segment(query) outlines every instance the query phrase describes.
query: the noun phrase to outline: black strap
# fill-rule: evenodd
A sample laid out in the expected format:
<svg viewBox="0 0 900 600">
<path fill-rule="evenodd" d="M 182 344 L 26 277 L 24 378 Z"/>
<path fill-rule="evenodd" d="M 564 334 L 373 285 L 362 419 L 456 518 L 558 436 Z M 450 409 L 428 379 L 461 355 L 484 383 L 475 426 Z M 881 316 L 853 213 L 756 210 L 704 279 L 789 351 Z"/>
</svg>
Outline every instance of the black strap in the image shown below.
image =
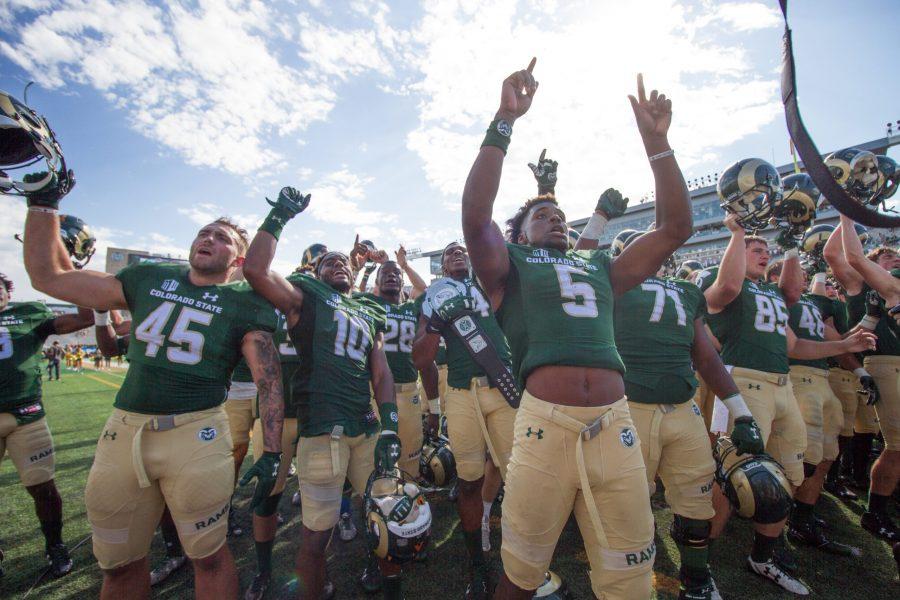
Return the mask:
<svg viewBox="0 0 900 600">
<path fill-rule="evenodd" d="M 890 216 L 868 208 L 853 199 L 837 183 L 824 163 L 819 152 L 804 125 L 798 108 L 794 58 L 792 46 L 792 34 L 787 19 L 787 0 L 779 0 L 785 23 L 785 31 L 783 39 L 783 60 L 781 84 L 782 96 L 788 130 L 794 145 L 804 164 L 806 170 L 818 188 L 837 211 L 859 223 L 870 227 L 891 228 L 900 226 L 900 216 Z"/>
<path fill-rule="evenodd" d="M 467 313 L 454 319 L 448 327 L 463 344 L 476 364 L 484 371 L 491 384 L 499 390 L 507 402 L 514 408 L 518 409 L 521 399 L 521 393 L 518 389 L 515 379 L 507 366 L 502 361 L 497 350 L 489 336 L 485 333 L 476 320 Z"/>
</svg>

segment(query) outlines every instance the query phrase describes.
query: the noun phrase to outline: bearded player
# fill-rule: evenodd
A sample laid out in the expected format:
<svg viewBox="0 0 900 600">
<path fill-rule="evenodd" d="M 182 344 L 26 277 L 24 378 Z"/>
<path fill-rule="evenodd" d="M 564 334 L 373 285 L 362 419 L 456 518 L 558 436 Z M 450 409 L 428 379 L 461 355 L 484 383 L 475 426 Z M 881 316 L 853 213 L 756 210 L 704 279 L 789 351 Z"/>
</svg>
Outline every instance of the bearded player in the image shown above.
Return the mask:
<svg viewBox="0 0 900 600">
<path fill-rule="evenodd" d="M 307 208 L 310 199 L 291 188 L 284 188 L 253 240 L 243 271 L 251 285 L 285 315 L 288 330 L 300 357 L 300 366 L 292 382 L 292 393 L 297 407 L 299 442 L 297 450 L 302 506 L 302 535 L 296 563 L 301 598 L 321 599 L 326 582 L 325 552 L 333 527 L 339 521 L 343 483 L 348 477 L 356 492 L 361 494 L 373 469 L 393 470 L 401 454 L 393 378 L 384 351 L 385 311 L 381 306 L 365 298 L 351 296 L 353 282 L 349 256 L 333 251 L 323 255 L 316 265 L 316 278 L 297 273 L 286 279 L 270 270 L 277 243 L 286 222 Z M 400 571 L 395 565 L 381 562 L 385 598 L 401 598 Z M 381 419 L 372 411 L 370 384 Z"/>
<path fill-rule="evenodd" d="M 45 541 L 45 554 L 50 564 L 50 572 L 56 578 L 71 572 L 72 562 L 62 538 L 62 500 L 54 481 L 55 462 L 54 447 L 42 402 L 42 383 L 41 368 L 42 346 L 48 336 L 71 333 L 90 326 L 93 321 L 90 311 L 80 311 L 76 314 L 55 316 L 43 303 L 27 302 L 9 307 L 14 282 L 0 273 L 0 462 L 8 452 L 22 483 L 34 501 L 35 509 Z"/>
<path fill-rule="evenodd" d="M 653 274 L 692 233 L 689 193 L 665 136 L 671 121 L 671 101 L 654 90 L 648 99 L 639 75 L 637 98 L 629 96 L 657 185 L 656 229 L 644 235 L 613 260 L 606 251 L 569 251 L 566 218 L 552 196 L 539 196 L 527 202 L 509 222 L 507 244 L 491 217 L 514 121 L 526 113 L 537 89 L 532 62 L 527 69 L 514 73 L 503 82 L 500 107 L 467 179 L 462 202 L 463 229 L 476 273 L 510 343 L 514 371 L 524 392 L 516 419 L 504 499 L 502 556 L 504 573 L 494 598 L 529 598 L 542 583 L 561 531 L 574 508 L 591 567 L 592 590 L 600 598 L 650 598 L 655 547 L 646 475 L 640 447 L 624 396 L 623 365 L 615 346 L 613 330 L 613 300 Z"/>
<path fill-rule="evenodd" d="M 197 598 L 237 598 L 238 583 L 234 562 L 225 540 L 227 512 L 235 479 L 227 417 L 221 406 L 225 399 L 229 375 L 243 354 L 256 377 L 264 423 L 265 456 L 244 477 L 259 477 L 253 505 L 270 492 L 281 456 L 282 393 L 278 360 L 270 335 L 274 327 L 274 309 L 243 283 L 226 283 L 241 262 L 246 248 L 245 233 L 223 218 L 201 228 L 191 246 L 188 266 L 177 264 L 135 264 L 114 275 L 87 270 L 67 270 L 58 262 L 58 194 L 42 193 L 30 195 L 25 238 L 25 264 L 34 288 L 57 298 L 98 309 L 129 309 L 135 322 L 128 352 L 130 367 L 100 439 L 84 497 L 92 529 L 94 553 L 104 573 L 101 598 L 147 598 L 150 591 L 147 553 L 165 504 L 179 527 L 181 542 L 194 567 Z"/>
<path fill-rule="evenodd" d="M 489 514 L 491 504 L 482 500 L 481 492 L 485 476 L 485 454 L 489 452 L 495 465 L 500 469 L 501 476 L 505 477 L 512 446 L 515 412 L 496 387 L 492 387 L 484 371 L 475 362 L 461 341 L 422 302 L 412 360 L 421 368 L 437 359 L 442 339 L 446 346 L 447 370 L 447 389 L 444 399 L 444 413 L 447 420 L 448 435 L 456 462 L 459 491 L 457 505 L 468 557 L 466 598 L 479 599 L 487 598 L 489 593 L 488 563 L 484 553 L 481 526 L 485 514 Z M 469 257 L 466 247 L 453 241 L 445 247 L 441 256 L 442 274 L 463 284 L 474 304 L 473 318 L 490 339 L 504 365 L 510 366 L 509 346 L 486 297 L 477 281 L 471 277 Z"/>
<path fill-rule="evenodd" d="M 851 221 L 842 217 L 840 226 L 830 237 L 824 249 L 824 256 L 837 280 L 846 291 L 849 323 L 874 331 L 878 338 L 876 347 L 865 353 L 864 370 L 874 378 L 881 396 L 874 406 L 886 447 L 871 468 L 867 511 L 861 517 L 861 526 L 874 535 L 892 543 L 900 540 L 900 530 L 889 515 L 888 504 L 900 478 L 900 357 L 900 341 L 897 336 L 897 323 L 886 313 L 884 295 L 892 295 L 895 283 L 894 278 L 900 275 L 900 258 L 894 249 L 880 246 L 864 256 L 859 238 Z"/>
<path fill-rule="evenodd" d="M 705 291 L 711 328 L 722 344 L 722 361 L 731 367 L 731 374 L 745 400 L 747 407 L 761 429 L 767 452 L 781 464 L 793 489 L 802 486 L 806 475 L 812 475 L 816 466 L 803 462 L 807 441 L 806 428 L 791 387 L 788 357 L 813 360 L 866 348 L 874 341 L 871 336 L 859 334 L 840 342 L 820 342 L 798 339 L 790 329 L 787 305 L 798 301 L 802 288 L 797 248 L 787 251 L 779 286 L 763 281 L 770 258 L 768 243 L 764 238 L 747 235 L 738 220 L 732 217 L 723 221 L 732 234 L 714 281 Z M 775 563 L 774 554 L 786 521 L 782 520 L 775 523 L 754 523 L 755 537 L 747 564 L 751 571 L 798 595 L 808 595 L 810 590 L 803 583 L 786 572 L 783 564 Z M 722 427 L 721 421 L 727 421 L 730 429 L 738 415 L 722 409 L 713 418 L 715 431 Z M 727 520 L 729 512 L 726 508 L 717 514 L 717 521 Z"/>
</svg>

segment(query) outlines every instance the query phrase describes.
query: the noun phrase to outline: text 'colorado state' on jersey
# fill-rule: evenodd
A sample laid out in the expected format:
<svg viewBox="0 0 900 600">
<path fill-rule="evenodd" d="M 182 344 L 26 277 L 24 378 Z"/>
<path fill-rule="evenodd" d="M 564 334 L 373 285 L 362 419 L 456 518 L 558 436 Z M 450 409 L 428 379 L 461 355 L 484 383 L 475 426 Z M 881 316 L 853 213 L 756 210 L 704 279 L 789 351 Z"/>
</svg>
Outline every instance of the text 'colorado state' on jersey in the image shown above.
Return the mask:
<svg viewBox="0 0 900 600">
<path fill-rule="evenodd" d="M 513 370 L 523 390 L 528 376 L 536 368 L 549 365 L 575 366 L 610 369 L 624 373 L 625 369 L 615 345 L 613 322 L 613 294 L 609 276 L 611 257 L 603 250 L 581 251 L 538 248 L 507 243 L 511 266 L 504 290 L 503 304 L 498 312 L 498 320 L 509 341 L 513 362 Z"/>
<path fill-rule="evenodd" d="M 6 412 L 32 404 L 41 398 L 41 350 L 45 339 L 55 331 L 54 326 L 55 315 L 44 304 L 36 302 L 28 302 L 9 307 L 0 312 L 0 412 Z"/>
<path fill-rule="evenodd" d="M 274 307 L 257 294 L 244 282 L 197 286 L 189 281 L 189 266 L 177 264 L 137 264 L 125 268 L 116 275 L 120 281 L 134 323 L 127 357 L 131 365 L 116 398 L 115 406 L 120 409 L 149 414 L 170 414 L 201 410 L 217 406 L 225 400 L 229 379 L 241 356 L 242 340 L 248 332 L 256 330 L 273 332 L 276 325 Z"/>
<path fill-rule="evenodd" d="M 369 356 L 378 332 L 384 332 L 386 314 L 383 306 L 364 297 L 351 297 L 340 293 L 321 281 L 304 274 L 289 276 L 288 281 L 300 288 L 304 296 L 299 321 L 288 333 L 298 352 L 300 363 L 292 381 L 293 399 L 297 406 L 298 428 L 300 436 L 309 437 L 330 433 L 337 424 L 344 428 L 344 434 L 350 436 L 373 433 L 380 427 L 371 407 Z"/>
<path fill-rule="evenodd" d="M 624 379 L 629 401 L 658 404 L 675 404 L 685 402 L 691 398 L 698 383 L 693 372 L 691 354 L 694 338 L 694 321 L 705 313 L 705 298 L 697 286 L 685 280 L 670 278 L 651 277 L 615 300 L 615 328 L 617 348 L 626 367 Z"/>
<path fill-rule="evenodd" d="M 721 357 L 726 365 L 785 375 L 789 370 L 787 351 L 787 333 L 789 313 L 780 289 L 776 285 L 744 279 L 740 293 L 723 311 L 709 316 L 710 327 L 722 344 Z"/>
</svg>

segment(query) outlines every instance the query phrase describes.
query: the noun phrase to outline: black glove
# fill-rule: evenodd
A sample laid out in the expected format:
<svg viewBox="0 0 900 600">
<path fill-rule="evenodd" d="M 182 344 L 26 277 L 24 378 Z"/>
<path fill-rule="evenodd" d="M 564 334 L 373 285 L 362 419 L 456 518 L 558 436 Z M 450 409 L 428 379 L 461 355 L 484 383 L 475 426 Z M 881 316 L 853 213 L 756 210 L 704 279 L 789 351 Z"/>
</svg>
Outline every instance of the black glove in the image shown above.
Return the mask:
<svg viewBox="0 0 900 600">
<path fill-rule="evenodd" d="M 538 195 L 555 194 L 555 187 L 557 180 L 557 162 L 549 159 L 545 159 L 546 149 L 543 149 L 539 158 L 537 164 L 531 163 L 527 164 L 533 173 L 538 185 Z"/>
<path fill-rule="evenodd" d="M 734 426 L 731 436 L 732 441 L 736 449 L 738 456 L 745 454 L 757 455 L 764 451 L 764 446 L 762 436 L 760 430 L 752 416 L 743 416 L 735 419 Z"/>
<path fill-rule="evenodd" d="M 775 240 L 776 244 L 785 251 L 798 247 L 799 242 L 791 229 L 782 229 L 776 237 Z"/>
<path fill-rule="evenodd" d="M 875 405 L 880 399 L 880 393 L 873 377 L 869 375 L 864 375 L 859 378 L 861 389 L 856 392 L 866 396 L 866 403 L 869 407 Z"/>
<path fill-rule="evenodd" d="M 38 190 L 25 193 L 26 200 L 29 207 L 34 206 L 40 206 L 57 210 L 60 199 L 66 195 L 75 184 L 74 174 L 69 170 L 68 179 L 64 184 L 60 182 L 57 174 L 53 173 L 48 183 Z M 40 181 L 47 177 L 48 172 L 43 171 L 31 174 L 27 174 L 22 178 L 23 183 L 35 183 Z"/>
<path fill-rule="evenodd" d="M 430 333 L 442 335 L 450 323 L 441 318 L 437 311 L 433 311 L 426 324 L 426 331 Z"/>
<path fill-rule="evenodd" d="M 603 212 L 609 221 L 624 214 L 629 200 L 628 198 L 623 198 L 620 192 L 613 188 L 609 188 L 601 195 L 595 208 L 595 212 Z"/>
<path fill-rule="evenodd" d="M 283 187 L 280 192 L 276 201 L 272 201 L 266 198 L 267 202 L 272 206 L 274 211 L 281 213 L 285 220 L 289 220 L 305 210 L 309 204 L 311 198 L 311 194 L 304 195 L 296 189 L 291 187 Z"/>
<path fill-rule="evenodd" d="M 882 304 L 883 300 L 876 290 L 869 290 L 866 294 L 865 301 L 866 299 L 866 316 L 872 317 L 877 320 L 880 320 L 884 313 L 883 311 Z"/>
<path fill-rule="evenodd" d="M 822 256 L 817 254 L 807 254 L 806 271 L 810 278 L 818 273 L 827 273 L 828 265 Z"/>
<path fill-rule="evenodd" d="M 375 470 L 379 472 L 386 472 L 394 469 L 401 455 L 401 442 L 399 436 L 395 431 L 387 430 L 382 430 L 376 443 L 374 452 Z"/>
<path fill-rule="evenodd" d="M 282 456 L 280 452 L 273 452 L 265 451 L 262 455 L 245 474 L 240 481 L 241 486 L 247 485 L 254 477 L 257 478 L 257 484 L 250 505 L 250 509 L 252 510 L 270 495 L 275 485 Z"/>
</svg>

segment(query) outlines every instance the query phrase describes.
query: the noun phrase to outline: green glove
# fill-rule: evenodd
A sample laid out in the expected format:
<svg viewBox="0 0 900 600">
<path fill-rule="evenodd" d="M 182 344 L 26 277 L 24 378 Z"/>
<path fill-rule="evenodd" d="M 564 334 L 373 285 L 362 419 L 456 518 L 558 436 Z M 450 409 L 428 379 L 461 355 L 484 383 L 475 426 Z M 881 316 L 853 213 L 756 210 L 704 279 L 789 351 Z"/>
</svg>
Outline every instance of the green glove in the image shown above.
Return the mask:
<svg viewBox="0 0 900 600">
<path fill-rule="evenodd" d="M 623 198 L 620 192 L 612 187 L 603 192 L 599 199 L 595 208 L 595 212 L 602 212 L 608 220 L 616 218 L 624 214 L 629 200 L 628 198 Z"/>
<path fill-rule="evenodd" d="M 732 441 L 737 451 L 737 455 L 748 454 L 754 455 L 762 453 L 764 449 L 763 439 L 759 428 L 754 419 L 749 416 L 743 416 L 735 419 L 734 426 L 731 435 Z"/>
<path fill-rule="evenodd" d="M 53 173 L 49 182 L 40 189 L 35 191 L 25 193 L 26 200 L 29 207 L 34 206 L 40 206 L 56 210 L 58 209 L 59 201 L 68 191 L 62 189 L 57 174 Z M 35 183 L 40 181 L 47 177 L 48 171 L 43 171 L 31 174 L 26 174 L 21 181 L 24 183 Z M 70 177 L 70 181 L 69 190 L 74 184 L 74 177 Z"/>
<path fill-rule="evenodd" d="M 294 188 L 290 187 L 282 188 L 276 201 L 266 200 L 272 208 L 263 223 L 259 229 L 268 232 L 278 239 L 283 228 L 288 221 L 306 209 L 310 202 L 311 194 L 304 195 Z"/>
<path fill-rule="evenodd" d="M 795 236 L 792 233 L 790 229 L 782 229 L 775 239 L 776 244 L 785 251 L 798 247 L 799 242 Z"/>
<path fill-rule="evenodd" d="M 275 485 L 282 456 L 280 452 L 273 452 L 265 451 L 262 455 L 245 474 L 240 480 L 240 485 L 245 486 L 255 477 L 257 481 L 256 487 L 250 505 L 250 510 L 252 510 L 270 495 Z"/>
<path fill-rule="evenodd" d="M 538 184 L 538 195 L 555 194 L 555 187 L 557 180 L 557 162 L 549 159 L 545 159 L 546 149 L 543 149 L 539 158 L 537 164 L 529 163 L 528 164 Z"/>
<path fill-rule="evenodd" d="M 450 322 L 462 314 L 473 311 L 475 307 L 474 299 L 470 296 L 457 296 L 444 303 L 435 311 L 440 319 L 446 323 Z"/>
</svg>

